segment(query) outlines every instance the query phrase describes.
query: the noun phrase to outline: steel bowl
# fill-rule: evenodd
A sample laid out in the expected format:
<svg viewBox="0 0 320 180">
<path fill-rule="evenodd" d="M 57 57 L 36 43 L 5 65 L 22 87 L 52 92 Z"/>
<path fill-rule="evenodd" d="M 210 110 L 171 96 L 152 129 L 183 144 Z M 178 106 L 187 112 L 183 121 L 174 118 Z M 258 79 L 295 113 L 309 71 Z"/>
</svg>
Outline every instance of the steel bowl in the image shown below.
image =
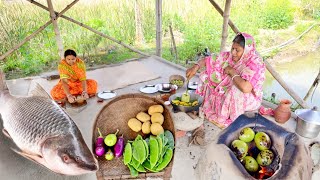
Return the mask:
<svg viewBox="0 0 320 180">
<path fill-rule="evenodd" d="M 171 95 L 169 98 L 169 100 L 173 107 L 174 111 L 188 112 L 195 111 L 199 111 L 199 107 L 202 105 L 203 101 L 203 97 L 200 96 L 200 95 L 193 93 L 189 93 L 190 95 L 190 100 L 191 102 L 197 100 L 198 100 L 198 105 L 196 106 L 184 106 L 176 105 L 172 103 L 172 100 L 176 99 L 178 97 L 182 98 L 181 97 L 183 93 L 178 93 Z"/>
</svg>

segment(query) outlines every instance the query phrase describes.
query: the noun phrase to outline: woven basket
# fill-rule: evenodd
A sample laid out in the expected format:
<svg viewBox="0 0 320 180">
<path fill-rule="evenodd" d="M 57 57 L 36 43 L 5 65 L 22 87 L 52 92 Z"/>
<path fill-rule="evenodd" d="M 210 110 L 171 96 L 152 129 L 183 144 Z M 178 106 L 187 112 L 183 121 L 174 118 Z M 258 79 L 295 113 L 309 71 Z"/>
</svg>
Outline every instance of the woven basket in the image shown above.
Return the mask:
<svg viewBox="0 0 320 180">
<path fill-rule="evenodd" d="M 163 124 L 164 129 L 171 131 L 175 138 L 175 131 L 173 121 L 170 112 L 166 107 L 161 100 L 151 97 L 140 94 L 127 94 L 118 97 L 106 104 L 99 113 L 96 118 L 94 125 L 92 143 L 93 141 L 92 148 L 94 153 L 95 149 L 95 141 L 98 136 L 97 128 L 100 128 L 101 133 L 105 136 L 110 133 L 115 133 L 118 128 L 119 130 L 118 136 L 124 135 L 123 136 L 126 143 L 128 139 L 133 141 L 138 134 L 142 135 L 144 139 L 146 136 L 141 131 L 137 133 L 133 131 L 128 127 L 127 123 L 129 119 L 135 117 L 138 113 L 142 111 L 146 112 L 151 105 L 160 104 L 165 108 L 163 113 L 165 120 Z M 123 157 L 118 158 L 114 158 L 112 161 L 108 161 L 103 157 L 98 157 L 99 169 L 96 174 L 98 179 L 131 179 L 129 168 L 123 164 Z M 174 156 L 169 165 L 162 171 L 158 173 L 153 173 L 149 172 L 145 173 L 139 173 L 138 179 L 145 179 L 148 177 L 160 177 L 164 179 L 170 179 Z"/>
</svg>

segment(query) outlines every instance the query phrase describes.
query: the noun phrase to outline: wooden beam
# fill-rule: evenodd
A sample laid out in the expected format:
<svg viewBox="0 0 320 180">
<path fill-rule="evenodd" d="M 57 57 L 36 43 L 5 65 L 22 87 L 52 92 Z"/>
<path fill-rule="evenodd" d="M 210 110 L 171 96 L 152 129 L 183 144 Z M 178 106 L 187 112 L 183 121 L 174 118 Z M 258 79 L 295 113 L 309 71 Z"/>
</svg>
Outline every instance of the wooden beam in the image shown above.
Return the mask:
<svg viewBox="0 0 320 180">
<path fill-rule="evenodd" d="M 149 55 L 138 50 L 130 46 L 125 44 L 118 40 L 110 36 L 104 34 L 86 25 L 71 18 L 64 15 L 61 15 L 61 17 L 69 21 L 87 29 L 101 36 L 117 43 L 135 52 L 144 56 L 149 56 Z M 31 0 L 26 0 L 48 11 L 49 9 L 41 4 L 35 1 Z M 56 14 L 58 13 L 56 12 L 55 12 Z"/>
<path fill-rule="evenodd" d="M 178 57 L 178 55 L 176 46 L 173 32 L 172 27 L 173 26 L 169 25 L 170 32 L 173 46 L 173 48 L 175 55 L 175 59 L 177 63 Z"/>
<path fill-rule="evenodd" d="M 306 101 L 314 90 L 319 84 L 320 78 L 320 69 L 319 72 L 312 85 L 308 91 L 306 95 L 303 100 Z"/>
<path fill-rule="evenodd" d="M 299 105 L 304 108 L 308 108 L 308 107 L 307 103 L 298 96 L 285 82 L 281 77 L 274 69 L 269 63 L 266 59 L 264 62 L 266 66 L 267 69 L 271 74 L 279 83 L 287 92 Z"/>
<path fill-rule="evenodd" d="M 4 59 L 9 55 L 12 53 L 20 47 L 25 43 L 27 42 L 44 29 L 50 24 L 53 22 L 51 20 L 47 22 L 37 30 L 30 35 L 28 36 L 23 40 L 19 43 L 13 48 L 2 55 L 0 57 L 0 61 L 5 61 Z M 68 6 L 59 13 L 58 12 L 56 16 L 57 18 L 59 17 L 63 14 L 75 4 L 75 3 L 79 1 L 80 0 L 74 0 L 73 2 L 68 5 L 66 5 Z M 30 1 L 34 1 L 32 0 L 27 0 Z"/>
<path fill-rule="evenodd" d="M 162 0 L 156 0 L 156 55 L 160 57 L 162 56 L 162 25 L 161 27 L 162 23 Z"/>
<path fill-rule="evenodd" d="M 64 49 L 58 25 L 56 15 L 54 11 L 53 4 L 52 6 L 52 2 L 51 0 L 47 0 L 47 2 L 49 10 L 52 23 L 54 28 L 55 36 L 59 52 L 60 58 L 63 59 L 64 57 Z"/>
<path fill-rule="evenodd" d="M 209 0 L 210 2 L 222 17 L 224 13 L 223 12 L 223 11 L 217 3 L 213 0 Z M 240 32 L 240 30 L 235 26 L 233 22 L 229 19 L 228 23 L 231 28 L 236 34 Z"/>
<path fill-rule="evenodd" d="M 224 13 L 223 14 L 223 19 L 222 36 L 221 41 L 220 52 L 222 52 L 226 51 L 226 43 L 228 35 L 228 25 L 230 13 L 231 5 L 231 0 L 226 0 Z"/>
<path fill-rule="evenodd" d="M 144 39 L 142 23 L 141 6 L 141 0 L 135 0 L 135 31 L 136 29 L 135 34 L 135 41 L 136 45 L 140 45 L 144 44 Z"/>
</svg>

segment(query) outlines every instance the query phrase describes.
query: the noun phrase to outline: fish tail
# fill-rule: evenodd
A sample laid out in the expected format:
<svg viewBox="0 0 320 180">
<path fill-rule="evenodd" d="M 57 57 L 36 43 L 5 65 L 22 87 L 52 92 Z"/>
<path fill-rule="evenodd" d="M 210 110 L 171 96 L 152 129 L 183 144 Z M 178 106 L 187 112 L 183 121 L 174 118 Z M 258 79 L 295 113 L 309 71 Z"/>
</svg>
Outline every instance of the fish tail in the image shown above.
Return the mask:
<svg viewBox="0 0 320 180">
<path fill-rule="evenodd" d="M 0 69 L 0 92 L 6 90 L 8 90 L 6 83 L 5 75 L 3 71 Z"/>
</svg>

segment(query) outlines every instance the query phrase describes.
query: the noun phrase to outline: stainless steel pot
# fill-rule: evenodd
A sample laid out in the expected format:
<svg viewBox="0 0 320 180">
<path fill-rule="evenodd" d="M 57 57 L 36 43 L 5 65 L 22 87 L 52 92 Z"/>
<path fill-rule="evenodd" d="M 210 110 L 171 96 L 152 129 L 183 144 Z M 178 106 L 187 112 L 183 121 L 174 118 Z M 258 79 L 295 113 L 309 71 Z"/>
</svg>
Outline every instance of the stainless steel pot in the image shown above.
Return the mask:
<svg viewBox="0 0 320 180">
<path fill-rule="evenodd" d="M 302 136 L 308 138 L 313 138 L 317 137 L 320 131 L 320 112 L 316 110 L 318 109 L 315 107 L 312 109 L 298 109 L 294 112 L 297 116 L 297 120 L 296 133 L 297 133 Z"/>
</svg>

